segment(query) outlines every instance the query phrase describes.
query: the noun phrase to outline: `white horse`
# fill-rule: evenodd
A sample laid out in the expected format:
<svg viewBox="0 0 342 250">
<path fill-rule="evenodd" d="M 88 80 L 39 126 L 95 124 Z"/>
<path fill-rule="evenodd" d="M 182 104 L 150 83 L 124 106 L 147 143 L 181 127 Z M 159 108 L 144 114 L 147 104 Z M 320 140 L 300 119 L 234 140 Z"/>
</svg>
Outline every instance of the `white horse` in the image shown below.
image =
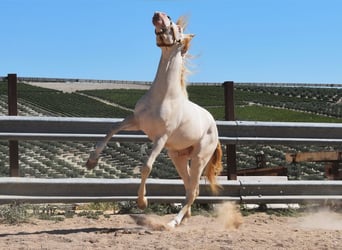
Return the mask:
<svg viewBox="0 0 342 250">
<path fill-rule="evenodd" d="M 218 133 L 215 121 L 209 112 L 192 102 L 188 100 L 185 81 L 185 57 L 193 35 L 183 34 L 185 23 L 184 18 L 180 18 L 175 25 L 165 13 L 155 12 L 152 19 L 155 29 L 157 44 L 161 49 L 162 53 L 155 79 L 147 93 L 137 102 L 133 115 L 127 117 L 121 122 L 115 123 L 102 142 L 97 143 L 95 150 L 91 153 L 86 165 L 89 169 L 94 168 L 97 163 L 100 154 L 113 135 L 122 130 L 134 131 L 139 130 L 143 131 L 153 143 L 152 151 L 147 160 L 141 169 L 141 182 L 138 192 L 138 207 L 144 209 L 147 205 L 145 182 L 151 171 L 153 164 L 163 148 L 166 148 L 180 176 L 183 180 L 186 192 L 186 199 L 185 204 L 179 213 L 168 225 L 174 227 L 180 224 L 184 218 L 191 216 L 191 206 L 199 193 L 199 180 L 205 168 L 206 175 L 209 180 L 212 191 L 216 193 L 219 186 L 216 181 L 216 175 L 220 173 L 222 169 L 221 159 L 222 155 L 221 146 L 218 139 Z"/>
</svg>

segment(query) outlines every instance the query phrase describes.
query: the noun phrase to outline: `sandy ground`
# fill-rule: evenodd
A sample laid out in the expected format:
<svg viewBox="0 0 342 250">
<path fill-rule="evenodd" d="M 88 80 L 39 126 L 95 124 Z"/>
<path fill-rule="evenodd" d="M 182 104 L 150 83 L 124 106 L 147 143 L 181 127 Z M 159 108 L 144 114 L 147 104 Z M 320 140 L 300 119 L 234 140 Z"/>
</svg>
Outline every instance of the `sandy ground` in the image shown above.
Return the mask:
<svg viewBox="0 0 342 250">
<path fill-rule="evenodd" d="M 127 83 L 123 84 L 119 83 L 102 83 L 80 82 L 31 82 L 27 82 L 27 84 L 40 87 L 58 90 L 69 93 L 77 91 L 85 90 L 104 89 L 147 89 L 151 86 L 150 85 L 140 84 L 133 84 Z"/>
<path fill-rule="evenodd" d="M 165 228 L 164 226 L 174 215 L 159 216 L 155 215 L 111 215 L 107 218 L 101 216 L 100 219 L 91 219 L 75 216 L 60 222 L 33 219 L 28 223 L 13 225 L 0 224 L 0 249 L 197 249 L 295 249 L 341 249 L 342 243 L 342 214 L 325 211 L 305 214 L 298 217 L 291 217 L 270 215 L 263 213 L 255 213 L 242 218 L 244 222 L 240 225 L 241 217 L 226 207 L 222 207 L 220 216 L 212 217 L 206 217 L 201 215 L 193 216 L 180 226 L 174 229 Z"/>
</svg>

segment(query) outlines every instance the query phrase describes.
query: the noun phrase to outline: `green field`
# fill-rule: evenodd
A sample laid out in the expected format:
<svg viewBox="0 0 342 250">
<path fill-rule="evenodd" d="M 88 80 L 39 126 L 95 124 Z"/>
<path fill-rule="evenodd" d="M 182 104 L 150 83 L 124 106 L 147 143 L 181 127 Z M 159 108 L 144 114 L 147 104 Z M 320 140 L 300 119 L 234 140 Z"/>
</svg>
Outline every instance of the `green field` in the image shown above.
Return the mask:
<svg viewBox="0 0 342 250">
<path fill-rule="evenodd" d="M 20 141 L 20 175 L 25 176 L 46 177 L 50 178 L 73 177 L 117 178 L 124 177 L 139 177 L 138 168 L 141 162 L 147 155 L 151 147 L 150 143 L 142 144 L 129 143 L 111 144 L 104 152 L 98 167 L 90 172 L 84 168 L 84 164 L 92 147 L 92 143 L 66 142 L 56 142 Z M 265 121 L 323 122 L 342 122 L 342 89 L 320 88 L 266 87 L 254 85 L 242 85 L 236 84 L 234 96 L 236 120 Z M 145 90 L 97 90 L 69 93 L 43 88 L 35 87 L 21 83 L 18 85 L 19 115 L 48 116 L 97 117 L 126 117 L 131 111 L 111 106 L 79 94 L 97 97 L 133 110 L 136 101 L 145 93 Z M 255 154 L 262 151 L 266 154 L 267 166 L 287 166 L 290 178 L 297 179 L 323 179 L 323 165 L 310 163 L 294 165 L 286 165 L 284 157 L 285 152 L 334 150 L 341 150 L 341 148 L 309 146 L 257 145 L 258 146 L 241 145 L 237 146 L 238 168 L 246 168 L 255 167 Z M 209 110 L 217 120 L 224 120 L 224 94 L 222 86 L 196 86 L 188 86 L 189 99 Z M 160 178 L 177 178 L 178 176 L 164 150 L 156 162 L 151 175 Z M 7 142 L 0 142 L 0 176 L 8 176 L 8 147 Z M 0 82 L 0 115 L 7 115 L 7 84 Z"/>
<path fill-rule="evenodd" d="M 254 92 L 244 87 L 236 87 L 234 99 L 236 106 L 236 120 L 274 121 L 290 121 L 313 122 L 342 122 L 342 104 L 335 104 L 342 96 L 342 90 L 327 89 L 317 89 L 323 92 L 321 99 L 315 89 L 311 89 L 312 93 L 307 89 L 300 88 L 299 92 L 307 93 L 307 98 L 296 95 L 292 92 L 284 92 L 284 94 L 278 94 L 282 89 L 276 88 L 278 92 L 270 92 L 266 86 L 263 93 L 260 88 L 256 88 Z M 224 96 L 223 87 L 219 86 L 192 86 L 188 86 L 189 99 L 207 109 L 212 113 L 216 120 L 224 120 Z M 103 90 L 81 91 L 84 93 L 110 101 L 133 109 L 136 102 L 146 91 L 142 90 L 127 90 L 122 89 L 118 90 Z M 330 100 L 326 96 L 331 96 Z M 315 109 L 311 108 L 318 107 Z"/>
</svg>

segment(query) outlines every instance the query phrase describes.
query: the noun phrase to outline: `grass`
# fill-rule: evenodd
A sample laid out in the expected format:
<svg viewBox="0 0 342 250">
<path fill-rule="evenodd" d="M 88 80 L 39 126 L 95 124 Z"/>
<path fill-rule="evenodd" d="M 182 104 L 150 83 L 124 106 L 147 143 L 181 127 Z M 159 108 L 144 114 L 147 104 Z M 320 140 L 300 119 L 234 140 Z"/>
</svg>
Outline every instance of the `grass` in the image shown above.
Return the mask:
<svg viewBox="0 0 342 250">
<path fill-rule="evenodd" d="M 134 108 L 136 103 L 139 98 L 143 96 L 146 91 L 147 90 L 143 90 L 131 89 L 130 90 L 124 89 L 116 89 L 114 90 L 93 90 L 79 91 L 82 93 L 103 99 L 126 107 L 132 109 Z"/>
<path fill-rule="evenodd" d="M 205 107 L 209 107 L 218 106 L 224 107 L 224 90 L 222 86 L 196 86 L 192 85 L 187 87 L 188 95 L 189 95 L 189 99 L 194 102 L 201 106 Z"/>
<path fill-rule="evenodd" d="M 180 211 L 181 207 L 173 204 L 166 204 L 152 203 L 143 211 L 137 208 L 136 202 L 130 201 L 123 202 L 96 202 L 84 204 L 77 207 L 78 213 L 74 210 L 70 210 L 69 206 L 61 205 L 34 205 L 30 204 L 14 203 L 7 205 L 0 205 L 0 223 L 7 224 L 17 224 L 29 222 L 32 217 L 41 220 L 50 220 L 56 222 L 62 221 L 66 218 L 73 218 L 77 213 L 77 216 L 97 220 L 102 216 L 106 218 L 110 218 L 110 214 L 105 214 L 105 211 L 112 210 L 114 214 L 139 214 L 141 213 L 163 215 L 170 214 L 175 214 Z M 214 214 L 214 210 L 212 204 L 198 204 L 194 203 L 192 207 L 192 215 L 199 215 L 210 216 Z"/>
<path fill-rule="evenodd" d="M 313 114 L 314 109 L 324 106 L 321 112 L 333 111 L 332 107 L 333 103 L 322 99 L 327 95 L 325 89 L 318 90 L 314 89 L 305 89 L 305 93 L 311 98 L 304 98 L 298 97 L 300 90 L 296 93 L 291 92 L 287 93 L 287 88 L 277 88 L 277 91 L 271 92 L 267 87 L 261 88 L 255 88 L 254 91 L 243 89 L 245 88 L 236 88 L 234 95 L 236 105 L 235 110 L 237 120 L 274 121 L 307 122 L 342 122 L 341 117 L 336 117 L 334 112 L 330 117 L 325 114 Z M 196 86 L 192 85 L 187 88 L 190 100 L 202 106 L 212 113 L 216 120 L 224 120 L 224 91 L 222 86 Z M 109 101 L 114 102 L 126 107 L 133 108 L 138 100 L 147 90 L 130 90 L 120 89 L 118 90 L 101 90 L 81 91 L 89 95 L 99 97 Z M 341 92 L 334 92 L 329 95 L 334 95 L 336 100 L 336 95 L 341 95 Z M 320 92 L 322 90 L 322 98 L 317 98 Z M 311 112 L 305 112 L 305 108 L 309 110 Z M 257 105 L 248 105 L 253 102 Z M 282 91 L 286 94 L 278 93 Z M 315 95 L 309 91 L 315 92 Z"/>
<path fill-rule="evenodd" d="M 336 118 L 314 114 L 278 108 L 273 108 L 269 107 L 252 105 L 253 106 L 238 106 L 235 111 L 237 120 L 258 121 L 266 121 L 289 122 L 319 122 L 342 123 L 342 118 Z"/>
<path fill-rule="evenodd" d="M 122 109 L 107 105 L 103 103 L 95 101 L 87 97 L 79 95 L 76 93 L 64 93 L 61 91 L 43 88 L 29 85 L 23 83 L 19 83 L 17 88 L 18 94 L 18 99 L 20 104 L 21 99 L 22 100 L 50 112 L 54 113 L 58 116 L 92 117 L 114 117 L 121 118 L 125 117 L 131 113 L 131 112 Z M 7 93 L 7 84 L 0 83 L 0 94 L 4 94 Z"/>
<path fill-rule="evenodd" d="M 10 224 L 17 224 L 27 222 L 30 216 L 28 212 L 27 213 L 28 208 L 27 206 L 19 203 L 14 202 L 14 203 L 8 205 L 4 205 L 0 207 L 0 221 L 1 223 Z"/>
<path fill-rule="evenodd" d="M 273 215 L 278 217 L 282 216 L 289 217 L 299 217 L 302 212 L 302 210 L 296 209 L 289 208 L 285 209 L 267 209 L 266 212 L 269 215 Z"/>
<path fill-rule="evenodd" d="M 247 121 L 259 121 L 296 122 L 311 122 L 334 123 L 342 123 L 342 118 L 329 117 L 327 116 L 300 111 L 291 110 L 282 108 L 272 107 L 268 107 L 260 105 L 253 105 L 249 106 L 235 106 L 235 114 L 236 120 Z M 224 107 L 207 107 L 206 109 L 213 115 L 216 120 L 225 120 L 225 112 Z"/>
</svg>

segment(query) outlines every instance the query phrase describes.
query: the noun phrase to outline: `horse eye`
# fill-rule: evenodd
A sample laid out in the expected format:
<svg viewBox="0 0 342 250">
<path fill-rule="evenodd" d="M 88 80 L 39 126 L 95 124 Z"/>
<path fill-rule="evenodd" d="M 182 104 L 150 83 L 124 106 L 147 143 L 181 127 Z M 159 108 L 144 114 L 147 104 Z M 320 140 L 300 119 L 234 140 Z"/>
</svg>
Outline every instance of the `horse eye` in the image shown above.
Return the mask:
<svg viewBox="0 0 342 250">
<path fill-rule="evenodd" d="M 171 19 L 171 17 L 169 16 L 167 16 L 170 21 Z"/>
</svg>

